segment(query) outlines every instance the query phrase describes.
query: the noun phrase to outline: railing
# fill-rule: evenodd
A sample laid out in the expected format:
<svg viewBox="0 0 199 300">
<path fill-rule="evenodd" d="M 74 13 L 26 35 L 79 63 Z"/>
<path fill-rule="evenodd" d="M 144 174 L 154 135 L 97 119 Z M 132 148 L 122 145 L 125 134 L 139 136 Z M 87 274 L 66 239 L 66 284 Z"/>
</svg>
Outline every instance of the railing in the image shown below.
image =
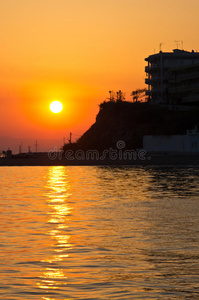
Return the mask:
<svg viewBox="0 0 199 300">
<path fill-rule="evenodd" d="M 190 91 L 199 90 L 199 83 L 190 85 L 185 86 L 187 85 L 182 86 L 178 86 L 170 88 L 168 90 L 169 93 L 179 93 L 186 92 Z"/>
<path fill-rule="evenodd" d="M 194 73 L 190 73 L 184 74 L 176 75 L 176 79 L 179 80 L 183 80 L 195 78 L 199 78 L 199 72 L 192 72 Z"/>
<path fill-rule="evenodd" d="M 160 78 L 155 78 L 157 77 L 153 78 L 155 77 L 151 78 L 147 78 L 145 79 L 145 83 L 151 85 L 151 84 L 156 83 L 160 81 Z"/>
<path fill-rule="evenodd" d="M 145 68 L 145 72 L 148 73 L 152 72 L 159 69 L 160 67 L 160 65 L 156 64 L 157 65 L 147 66 Z"/>
</svg>

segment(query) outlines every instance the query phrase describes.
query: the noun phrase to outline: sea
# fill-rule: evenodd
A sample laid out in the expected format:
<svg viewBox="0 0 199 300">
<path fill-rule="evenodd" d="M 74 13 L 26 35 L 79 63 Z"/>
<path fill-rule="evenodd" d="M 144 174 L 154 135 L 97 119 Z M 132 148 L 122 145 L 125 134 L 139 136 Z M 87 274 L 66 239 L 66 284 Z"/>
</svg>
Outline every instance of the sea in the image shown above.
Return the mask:
<svg viewBox="0 0 199 300">
<path fill-rule="evenodd" d="M 23 167 L 0 167 L 0 299 L 7 300 L 35 299 L 42 300 L 66 300 L 79 299 L 83 300 L 130 299 L 199 299 L 199 167 L 141 167 L 119 166 L 63 166 L 35 167 L 25 166 Z"/>
</svg>

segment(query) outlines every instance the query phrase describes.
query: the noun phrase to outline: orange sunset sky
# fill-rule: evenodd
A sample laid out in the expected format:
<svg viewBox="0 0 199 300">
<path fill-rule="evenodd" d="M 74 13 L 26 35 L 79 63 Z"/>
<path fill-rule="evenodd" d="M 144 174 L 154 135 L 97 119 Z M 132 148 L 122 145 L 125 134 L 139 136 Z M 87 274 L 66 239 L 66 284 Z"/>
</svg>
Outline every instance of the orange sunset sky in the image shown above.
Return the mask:
<svg viewBox="0 0 199 300">
<path fill-rule="evenodd" d="M 71 131 L 74 135 L 74 140 L 94 123 L 98 108 L 98 104 L 107 98 L 110 90 L 121 90 L 126 92 L 126 99 L 131 100 L 130 94 L 132 90 L 145 87 L 145 75 L 144 68 L 146 64 L 144 58 L 160 50 L 159 44 L 162 43 L 162 51 L 172 51 L 176 46 L 175 40 L 182 41 L 185 50 L 199 50 L 199 39 L 198 35 L 199 21 L 198 15 L 199 9 L 199 0 L 194 0 L 32 0 L 0 0 L 0 38 L 1 42 L 0 69 L 0 151 L 10 148 L 17 153 L 19 142 L 23 142 L 23 152 L 27 151 L 30 145 L 33 152 L 36 139 L 41 151 L 49 150 L 54 146 L 62 147 L 63 137 L 68 138 Z M 48 107 L 53 100 L 60 100 L 64 107 L 62 112 L 58 114 L 53 114 Z"/>
</svg>

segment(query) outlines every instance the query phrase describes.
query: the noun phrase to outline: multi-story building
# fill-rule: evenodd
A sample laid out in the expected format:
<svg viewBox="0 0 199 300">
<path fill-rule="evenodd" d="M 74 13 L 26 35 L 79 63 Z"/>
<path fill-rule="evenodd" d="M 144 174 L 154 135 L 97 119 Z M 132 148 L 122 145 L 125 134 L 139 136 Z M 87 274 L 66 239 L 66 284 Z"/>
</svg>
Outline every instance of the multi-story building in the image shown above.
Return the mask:
<svg viewBox="0 0 199 300">
<path fill-rule="evenodd" d="M 199 105 L 199 63 L 195 64 L 193 64 L 186 66 L 171 69 L 170 72 L 170 78 L 169 83 L 168 94 L 170 99 L 173 104 L 190 105 Z"/>
<path fill-rule="evenodd" d="M 147 77 L 144 82 L 149 85 L 146 94 L 148 97 L 148 101 L 153 104 L 183 104 L 183 105 L 195 103 L 199 103 L 199 53 L 194 51 L 190 52 L 182 50 L 176 49 L 171 52 L 164 52 L 160 51 L 159 53 L 152 55 L 145 59 L 148 63 L 148 66 L 145 67 L 145 72 L 147 73 Z"/>
</svg>

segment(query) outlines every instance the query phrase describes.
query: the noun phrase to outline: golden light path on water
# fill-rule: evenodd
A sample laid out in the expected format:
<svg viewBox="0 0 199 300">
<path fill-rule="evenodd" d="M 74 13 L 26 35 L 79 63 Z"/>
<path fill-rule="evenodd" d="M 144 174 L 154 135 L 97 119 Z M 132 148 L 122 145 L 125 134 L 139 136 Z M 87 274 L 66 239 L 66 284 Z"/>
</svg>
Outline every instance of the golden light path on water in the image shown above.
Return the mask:
<svg viewBox="0 0 199 300">
<path fill-rule="evenodd" d="M 1 278 L 0 299 L 11 300 L 70 300 L 74 299 L 89 300 L 159 299 L 163 300 L 174 299 L 198 299 L 199 292 L 198 277 L 199 260 L 198 251 L 199 239 L 198 235 L 199 229 L 198 217 L 199 213 L 198 197 L 199 193 L 199 168 L 143 168 L 121 167 L 66 167 L 57 166 L 53 167 L 24 167 L 2 168 L 0 175 L 0 223 L 1 233 L 0 238 Z"/>
<path fill-rule="evenodd" d="M 55 229 L 49 230 L 48 234 L 52 239 L 53 243 L 54 255 L 41 261 L 43 262 L 52 264 L 55 262 L 60 262 L 64 259 L 66 259 L 69 255 L 65 253 L 67 249 L 71 249 L 72 246 L 69 241 L 71 235 L 63 234 L 63 230 L 68 228 L 67 221 L 69 220 L 69 216 L 72 209 L 67 203 L 68 197 L 72 195 L 69 193 L 70 189 L 69 183 L 67 180 L 66 168 L 62 167 L 54 167 L 49 169 L 47 184 L 46 188 L 50 191 L 46 194 L 47 198 L 47 202 L 50 209 L 48 222 L 55 225 Z M 45 268 L 41 277 L 41 282 L 38 283 L 38 287 L 42 289 L 57 289 L 60 285 L 63 285 L 63 282 L 59 283 L 59 279 L 66 279 L 67 277 L 63 269 L 59 268 L 55 268 Z M 42 298 L 46 300 L 52 298 Z"/>
<path fill-rule="evenodd" d="M 118 267 L 114 265 L 115 258 L 110 256 L 108 248 L 112 247 L 117 255 L 117 247 L 120 247 L 114 236 L 119 235 L 124 236 L 129 235 L 128 228 L 128 220 L 124 220 L 124 230 L 121 230 L 119 222 L 114 210 L 111 212 L 101 211 L 101 217 L 95 214 L 90 215 L 93 208 L 98 207 L 100 210 L 100 202 L 101 194 L 110 198 L 103 183 L 107 182 L 107 190 L 114 188 L 116 192 L 117 196 L 113 201 L 117 206 L 117 198 L 123 195 L 123 188 L 121 184 L 120 172 L 115 171 L 115 180 L 113 183 L 113 178 L 108 171 L 104 179 L 103 170 L 101 174 L 97 172 L 96 183 L 99 184 L 101 192 L 96 190 L 92 197 L 92 192 L 93 186 L 90 186 L 89 179 L 84 178 L 82 183 L 82 176 L 81 171 L 79 177 L 77 169 L 74 183 L 67 168 L 60 166 L 49 168 L 48 173 L 45 179 L 47 192 L 45 195 L 48 208 L 47 212 L 48 216 L 48 222 L 52 227 L 46 234 L 51 238 L 52 242 L 50 249 L 52 253 L 47 255 L 41 262 L 49 266 L 42 269 L 42 275 L 38 276 L 41 280 L 36 284 L 41 290 L 45 291 L 48 296 L 41 299 L 46 300 L 53 300 L 58 298 L 49 297 L 54 289 L 60 294 L 60 290 L 68 288 L 72 281 L 72 287 L 84 286 L 88 279 L 92 287 L 91 278 L 87 278 L 86 274 L 93 270 L 93 278 L 97 283 L 97 279 L 106 285 L 106 279 L 108 282 L 121 280 L 127 281 L 131 279 L 131 274 L 125 272 L 117 275 L 114 274 Z M 82 195 L 83 197 L 82 202 L 79 194 L 73 208 L 71 202 L 74 196 L 71 192 L 71 183 L 77 191 L 78 185 L 84 187 L 86 182 L 86 189 Z M 139 269 L 136 268 L 138 273 L 142 270 L 150 268 L 149 263 L 140 259 Z M 109 273 L 108 277 L 97 270 L 100 259 L 104 259 L 104 273 Z M 139 195 L 139 191 L 144 188 L 135 185 L 135 193 L 137 196 L 137 201 L 143 201 L 143 195 Z M 139 241 L 138 247 L 143 247 L 143 243 L 140 236 L 141 232 L 136 230 L 134 234 Z M 92 231 L 89 230 L 94 226 L 96 234 L 94 243 L 86 239 L 92 238 Z M 104 242 L 110 237 L 116 245 L 112 245 L 111 240 L 109 246 Z M 115 224 L 109 224 L 109 216 L 115 220 Z M 71 213 L 75 207 L 75 217 L 71 219 Z M 108 269 L 109 260 L 113 262 L 113 267 Z M 92 254 L 89 248 L 98 249 Z M 127 243 L 123 245 L 124 250 L 129 247 Z M 65 298 L 65 296 L 60 300 L 68 300 L 74 298 Z M 73 242 L 70 242 L 71 236 L 68 232 L 72 233 Z M 142 178 L 142 172 L 136 179 Z M 80 291 L 79 295 L 80 297 L 85 294 Z M 105 226 L 101 224 L 100 220 L 105 222 Z M 141 252 L 136 258 L 142 257 Z M 98 255 L 101 251 L 106 253 Z M 79 221 L 82 231 L 78 226 Z M 84 215 L 81 212 L 87 210 Z M 96 290 L 93 296 L 98 294 Z M 106 211 L 110 211 L 109 206 Z M 139 290 L 136 286 L 135 291 Z M 89 206 L 86 210 L 86 204 Z M 62 264 L 65 267 L 61 268 Z M 92 288 L 90 293 L 92 294 Z"/>
</svg>

